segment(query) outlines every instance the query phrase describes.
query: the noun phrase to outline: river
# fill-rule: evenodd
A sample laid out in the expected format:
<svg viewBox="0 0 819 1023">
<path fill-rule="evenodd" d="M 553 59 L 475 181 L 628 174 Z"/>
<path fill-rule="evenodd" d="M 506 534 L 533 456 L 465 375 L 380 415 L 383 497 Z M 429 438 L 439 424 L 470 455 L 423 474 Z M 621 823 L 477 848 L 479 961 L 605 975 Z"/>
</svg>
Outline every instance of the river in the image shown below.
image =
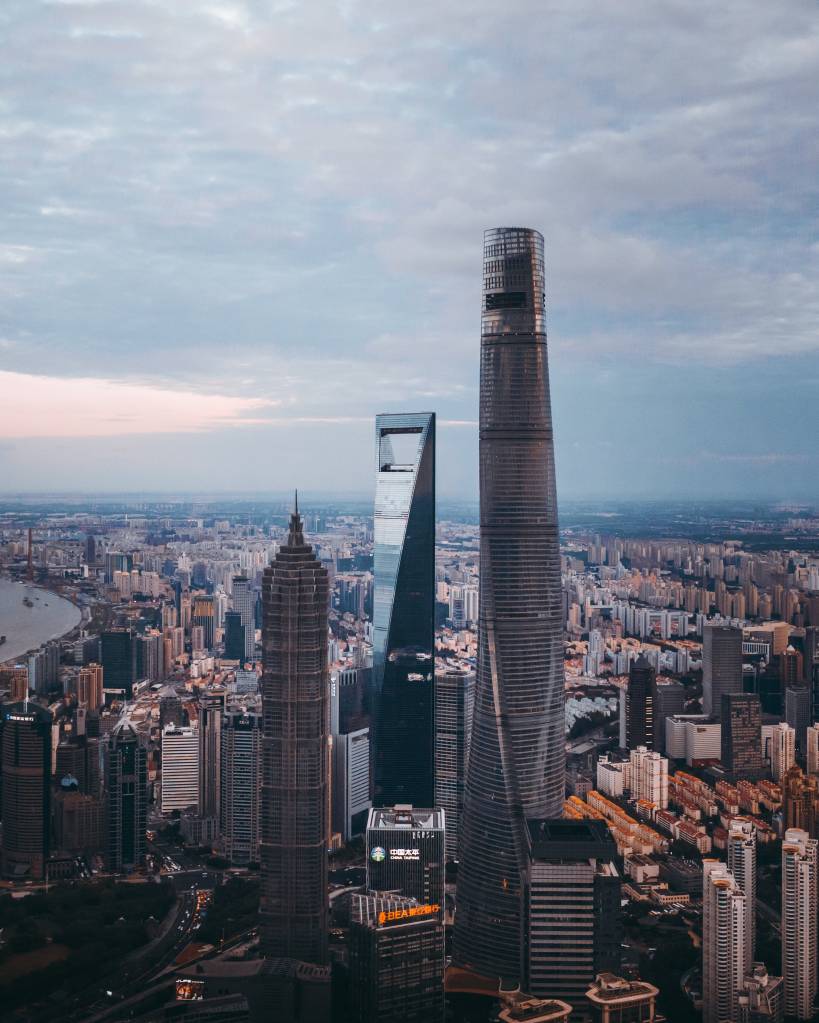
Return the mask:
<svg viewBox="0 0 819 1023">
<path fill-rule="evenodd" d="M 61 637 L 78 625 L 81 620 L 81 610 L 71 602 L 45 589 L 0 577 L 0 636 L 5 635 L 6 641 L 0 645 L 0 663 L 17 659 L 51 639 Z M 32 603 L 31 608 L 24 602 L 25 597 Z"/>
</svg>

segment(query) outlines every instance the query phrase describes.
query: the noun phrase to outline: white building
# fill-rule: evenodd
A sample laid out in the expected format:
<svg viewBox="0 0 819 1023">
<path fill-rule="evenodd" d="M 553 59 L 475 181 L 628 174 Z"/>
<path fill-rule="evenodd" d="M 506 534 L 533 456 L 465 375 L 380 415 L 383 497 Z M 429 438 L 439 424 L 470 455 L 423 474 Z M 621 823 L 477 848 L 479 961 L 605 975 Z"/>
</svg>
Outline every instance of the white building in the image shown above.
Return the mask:
<svg viewBox="0 0 819 1023">
<path fill-rule="evenodd" d="M 771 741 L 771 763 L 773 779 L 779 784 L 785 773 L 795 763 L 795 729 L 784 722 L 780 722 L 772 728 Z"/>
<path fill-rule="evenodd" d="M 703 1023 L 728 1023 L 737 1019 L 739 995 L 743 987 L 748 959 L 745 947 L 747 930 L 745 917 L 748 911 L 748 902 L 738 883 L 725 864 L 717 860 L 705 859 L 703 865 Z"/>
<path fill-rule="evenodd" d="M 371 801 L 369 791 L 370 765 L 370 748 L 369 727 L 345 733 L 337 733 L 332 736 L 332 830 L 340 833 L 344 842 L 364 832 Z"/>
<path fill-rule="evenodd" d="M 804 1020 L 813 1019 L 813 1005 L 817 989 L 817 841 L 800 829 L 787 829 L 782 846 L 782 966 L 785 989 L 785 1015 Z"/>
<path fill-rule="evenodd" d="M 668 805 L 668 760 L 656 752 L 650 751 L 643 745 L 631 751 L 630 760 L 630 788 L 632 798 L 648 800 L 661 809 L 666 809 Z"/>
<path fill-rule="evenodd" d="M 596 789 L 604 795 L 612 797 L 622 796 L 630 783 L 630 763 L 612 759 L 608 754 L 602 754 L 598 760 L 596 770 Z"/>
<path fill-rule="evenodd" d="M 180 727 L 170 724 L 163 729 L 161 747 L 161 810 L 163 814 L 176 810 L 182 810 L 192 806 L 199 807 L 199 764 L 200 750 L 198 728 Z"/>
<path fill-rule="evenodd" d="M 677 760 L 685 759 L 689 766 L 698 761 L 719 761 L 721 754 L 721 723 L 710 721 L 705 715 L 671 715 L 665 719 L 666 735 L 666 753 L 669 758 Z"/>
</svg>

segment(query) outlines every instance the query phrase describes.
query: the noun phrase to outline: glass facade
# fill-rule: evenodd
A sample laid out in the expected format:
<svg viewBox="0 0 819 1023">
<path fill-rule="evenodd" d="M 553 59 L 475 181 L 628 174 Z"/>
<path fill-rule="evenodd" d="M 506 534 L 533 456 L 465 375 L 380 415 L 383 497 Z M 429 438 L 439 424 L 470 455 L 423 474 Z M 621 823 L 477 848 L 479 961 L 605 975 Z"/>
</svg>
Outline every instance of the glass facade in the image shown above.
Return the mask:
<svg viewBox="0 0 819 1023">
<path fill-rule="evenodd" d="M 459 965 L 516 983 L 522 976 L 523 879 L 528 868 L 527 818 L 561 817 L 565 783 L 564 695 L 560 559 L 545 320 L 543 237 L 534 230 L 502 227 L 485 234 L 480 394 L 480 614 L 477 683 L 460 841 L 461 854 L 454 952 Z"/>
<path fill-rule="evenodd" d="M 370 702 L 374 725 L 374 805 L 411 804 L 430 807 L 434 799 L 434 590 L 435 498 L 435 414 L 429 413 L 379 415 L 376 419 L 376 486 L 374 528 L 374 644 Z"/>
</svg>

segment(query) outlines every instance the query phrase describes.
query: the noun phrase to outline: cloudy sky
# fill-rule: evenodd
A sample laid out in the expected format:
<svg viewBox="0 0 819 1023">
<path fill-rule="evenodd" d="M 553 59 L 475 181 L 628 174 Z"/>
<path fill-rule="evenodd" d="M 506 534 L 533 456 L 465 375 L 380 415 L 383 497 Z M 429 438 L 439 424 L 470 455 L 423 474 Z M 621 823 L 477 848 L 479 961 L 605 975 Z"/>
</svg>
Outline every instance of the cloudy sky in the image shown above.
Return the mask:
<svg viewBox="0 0 819 1023">
<path fill-rule="evenodd" d="M 2 0 L 0 27 L 0 490 L 317 490 L 367 493 L 373 464 L 372 417 L 378 411 L 435 410 L 438 414 L 440 494 L 474 496 L 482 231 L 497 225 L 537 226 L 546 236 L 551 370 L 561 496 L 819 496 L 819 10 L 815 0 L 469 0 L 245 0 Z"/>
</svg>

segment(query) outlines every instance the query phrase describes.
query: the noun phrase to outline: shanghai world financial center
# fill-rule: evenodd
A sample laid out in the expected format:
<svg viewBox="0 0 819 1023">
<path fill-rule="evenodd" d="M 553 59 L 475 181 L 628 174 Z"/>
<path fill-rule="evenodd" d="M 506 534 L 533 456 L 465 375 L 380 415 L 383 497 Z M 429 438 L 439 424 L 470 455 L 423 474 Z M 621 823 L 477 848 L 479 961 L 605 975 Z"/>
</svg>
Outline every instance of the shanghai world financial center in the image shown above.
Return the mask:
<svg viewBox="0 0 819 1023">
<path fill-rule="evenodd" d="M 381 805 L 408 803 L 427 808 L 433 804 L 434 712 L 434 660 L 435 414 L 429 413 L 379 415 L 376 419 L 376 486 L 374 528 L 374 640 L 371 704 L 376 739 L 373 772 L 375 802 Z"/>
</svg>

